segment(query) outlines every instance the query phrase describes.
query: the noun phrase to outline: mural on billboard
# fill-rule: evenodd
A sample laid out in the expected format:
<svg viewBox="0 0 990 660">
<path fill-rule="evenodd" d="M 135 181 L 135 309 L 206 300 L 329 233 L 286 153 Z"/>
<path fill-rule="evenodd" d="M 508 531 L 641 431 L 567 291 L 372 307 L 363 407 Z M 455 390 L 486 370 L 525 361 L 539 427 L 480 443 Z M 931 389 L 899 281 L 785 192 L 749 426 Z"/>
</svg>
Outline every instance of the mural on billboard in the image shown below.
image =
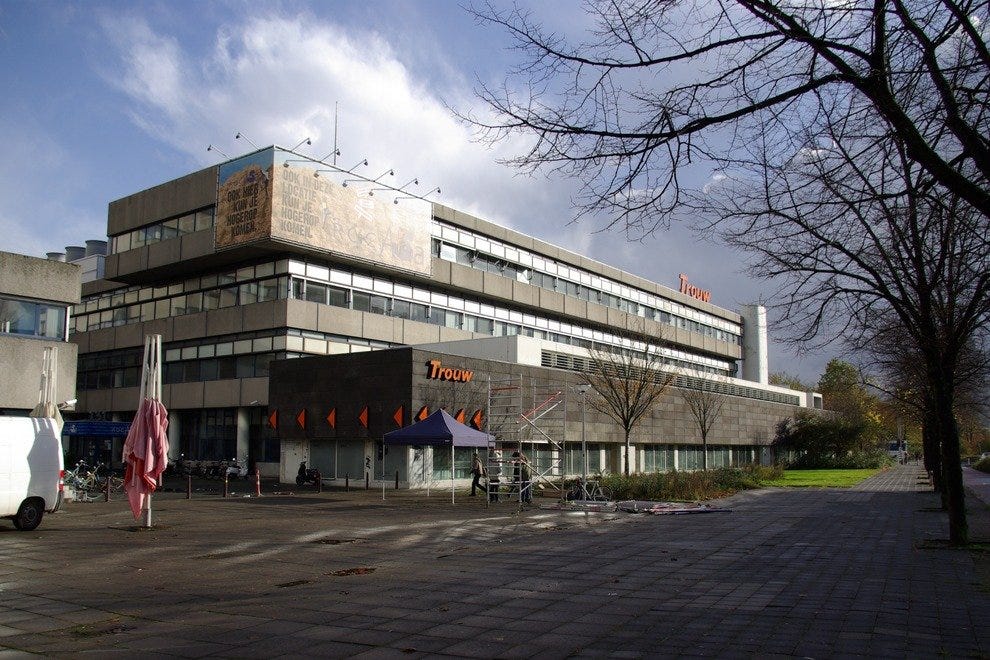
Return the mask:
<svg viewBox="0 0 990 660">
<path fill-rule="evenodd" d="M 312 161 L 301 161 L 293 154 L 277 150 L 272 203 L 272 237 L 402 269 L 429 275 L 431 271 L 430 236 L 431 205 L 421 200 L 405 199 L 396 204 L 390 191 L 379 191 L 369 195 L 370 184 L 344 186 L 330 174 L 314 175 L 320 164 Z M 288 160 L 289 167 L 281 166 Z"/>
<path fill-rule="evenodd" d="M 215 247 L 220 249 L 252 242 L 270 237 L 271 232 L 274 150 L 269 149 L 220 165 L 218 173 L 218 189 L 215 228 Z"/>
<path fill-rule="evenodd" d="M 215 237 L 216 248 L 221 249 L 265 239 L 287 242 L 428 275 L 431 271 L 430 235 L 431 205 L 425 201 L 406 198 L 395 204 L 394 193 L 386 190 L 370 191 L 371 185 L 361 183 L 345 186 L 330 172 L 316 176 L 321 164 L 276 148 L 262 151 L 221 165 L 219 169 Z"/>
</svg>

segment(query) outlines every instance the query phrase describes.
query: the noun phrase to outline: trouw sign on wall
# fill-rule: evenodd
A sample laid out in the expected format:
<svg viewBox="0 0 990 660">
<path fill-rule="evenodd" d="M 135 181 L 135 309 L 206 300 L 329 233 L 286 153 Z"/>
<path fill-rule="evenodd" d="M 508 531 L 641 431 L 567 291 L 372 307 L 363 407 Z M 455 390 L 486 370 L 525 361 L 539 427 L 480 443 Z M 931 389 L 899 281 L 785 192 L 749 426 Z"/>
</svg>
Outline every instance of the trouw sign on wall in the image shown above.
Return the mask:
<svg viewBox="0 0 990 660">
<path fill-rule="evenodd" d="M 224 164 L 219 167 L 215 238 L 216 248 L 221 249 L 269 239 L 292 243 L 428 275 L 431 271 L 430 238 L 431 204 L 422 200 L 406 198 L 397 201 L 389 191 L 371 190 L 371 185 L 351 182 L 344 187 L 341 173 L 327 169 L 325 165 L 277 148 L 270 148 Z"/>
<path fill-rule="evenodd" d="M 444 367 L 440 359 L 434 359 L 427 362 L 427 378 L 432 379 L 468 383 L 473 379 L 474 372 L 472 370 L 457 368 Z"/>
</svg>

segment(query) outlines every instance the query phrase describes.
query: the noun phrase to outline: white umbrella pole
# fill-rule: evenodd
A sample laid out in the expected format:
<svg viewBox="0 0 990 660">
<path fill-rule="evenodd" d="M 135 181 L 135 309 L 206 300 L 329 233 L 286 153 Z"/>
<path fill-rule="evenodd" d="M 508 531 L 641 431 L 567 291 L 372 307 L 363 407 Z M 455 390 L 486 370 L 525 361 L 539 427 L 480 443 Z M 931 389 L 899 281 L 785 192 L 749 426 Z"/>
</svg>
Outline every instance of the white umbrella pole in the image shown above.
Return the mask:
<svg viewBox="0 0 990 660">
<path fill-rule="evenodd" d="M 452 504 L 454 504 L 455 492 L 455 486 L 454 463 L 454 446 L 452 441 L 451 448 L 451 498 Z"/>
<path fill-rule="evenodd" d="M 161 335 L 153 335 L 146 338 L 145 347 L 145 369 L 146 377 L 142 379 L 142 400 L 147 399 L 160 401 L 161 395 L 161 372 L 160 368 L 161 358 Z M 146 528 L 151 528 L 152 493 L 148 493 L 144 500 L 144 506 L 142 512 L 142 525 Z"/>
</svg>

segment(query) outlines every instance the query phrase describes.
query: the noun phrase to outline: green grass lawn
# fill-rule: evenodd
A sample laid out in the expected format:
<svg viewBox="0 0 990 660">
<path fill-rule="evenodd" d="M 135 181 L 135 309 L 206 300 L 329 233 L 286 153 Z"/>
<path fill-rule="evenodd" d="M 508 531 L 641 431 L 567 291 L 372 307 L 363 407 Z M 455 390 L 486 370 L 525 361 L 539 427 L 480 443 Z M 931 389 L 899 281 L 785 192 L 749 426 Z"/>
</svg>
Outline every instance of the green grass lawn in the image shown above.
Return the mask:
<svg viewBox="0 0 990 660">
<path fill-rule="evenodd" d="M 824 469 L 822 470 L 786 470 L 780 479 L 765 482 L 768 486 L 789 487 L 851 487 L 880 471 L 876 469 Z"/>
</svg>

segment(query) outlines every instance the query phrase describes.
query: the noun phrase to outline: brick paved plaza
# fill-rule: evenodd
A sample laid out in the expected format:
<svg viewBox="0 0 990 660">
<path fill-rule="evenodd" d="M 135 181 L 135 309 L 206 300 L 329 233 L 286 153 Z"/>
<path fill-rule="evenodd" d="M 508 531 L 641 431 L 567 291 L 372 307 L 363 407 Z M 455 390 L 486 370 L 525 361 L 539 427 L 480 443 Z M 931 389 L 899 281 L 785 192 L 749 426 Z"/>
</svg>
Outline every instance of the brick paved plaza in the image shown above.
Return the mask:
<svg viewBox="0 0 990 660">
<path fill-rule="evenodd" d="M 855 489 L 763 490 L 743 493 L 718 503 L 732 512 L 676 516 L 563 512 L 535 507 L 520 512 L 508 504 L 488 509 L 481 500 L 462 497 L 452 507 L 448 493 L 388 492 L 384 503 L 379 490 L 185 500 L 178 492 L 155 497 L 155 529 L 138 531 L 123 502 L 73 504 L 28 534 L 0 524 L 0 656 L 106 654 L 126 656 L 241 657 L 307 656 L 636 657 L 703 656 L 728 657 L 990 657 L 990 593 L 986 584 L 988 553 L 944 548 L 948 525 L 918 467 L 910 464 L 878 475 Z M 990 540 L 987 505 L 969 498 L 974 537 Z"/>
</svg>

